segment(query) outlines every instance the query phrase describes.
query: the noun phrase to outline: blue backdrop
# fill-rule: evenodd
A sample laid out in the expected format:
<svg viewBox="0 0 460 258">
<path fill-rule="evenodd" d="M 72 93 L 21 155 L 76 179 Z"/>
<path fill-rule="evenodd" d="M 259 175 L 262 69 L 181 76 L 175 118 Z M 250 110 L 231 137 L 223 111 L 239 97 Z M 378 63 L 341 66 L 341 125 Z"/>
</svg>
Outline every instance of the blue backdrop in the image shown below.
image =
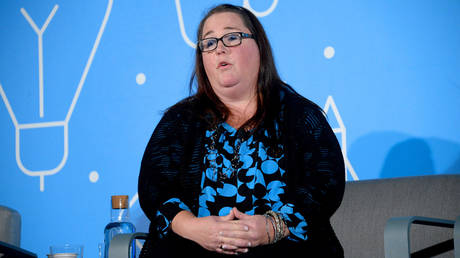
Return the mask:
<svg viewBox="0 0 460 258">
<path fill-rule="evenodd" d="M 147 222 L 137 202 L 137 180 L 140 162 L 146 144 L 164 109 L 188 95 L 188 83 L 193 67 L 195 30 L 206 9 L 222 1 L 152 0 L 124 1 L 2 0 L 0 6 L 0 204 L 9 206 L 21 212 L 23 222 L 21 246 L 44 257 L 50 245 L 66 242 L 85 245 L 85 257 L 97 257 L 97 245 L 102 242 L 104 225 L 110 220 L 110 195 L 127 193 L 130 197 L 131 217 L 139 230 L 147 231 Z M 266 28 L 282 78 L 302 94 L 324 108 L 342 146 L 347 168 L 347 180 L 355 180 L 433 174 L 460 173 L 460 0 L 427 1 L 412 0 L 402 1 L 320 1 L 234 0 L 229 2 L 251 8 Z"/>
</svg>

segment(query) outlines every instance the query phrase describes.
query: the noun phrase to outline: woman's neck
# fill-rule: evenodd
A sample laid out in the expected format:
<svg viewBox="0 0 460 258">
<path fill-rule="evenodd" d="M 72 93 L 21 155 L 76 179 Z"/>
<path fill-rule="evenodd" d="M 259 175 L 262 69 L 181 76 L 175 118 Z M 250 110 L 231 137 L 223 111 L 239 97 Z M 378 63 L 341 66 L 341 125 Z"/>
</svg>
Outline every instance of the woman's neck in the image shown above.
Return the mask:
<svg viewBox="0 0 460 258">
<path fill-rule="evenodd" d="M 257 95 L 253 94 L 250 98 L 239 100 L 224 100 L 223 102 L 227 107 L 229 109 L 230 113 L 226 121 L 229 125 L 237 129 L 247 122 L 251 117 L 253 117 L 257 110 Z"/>
</svg>

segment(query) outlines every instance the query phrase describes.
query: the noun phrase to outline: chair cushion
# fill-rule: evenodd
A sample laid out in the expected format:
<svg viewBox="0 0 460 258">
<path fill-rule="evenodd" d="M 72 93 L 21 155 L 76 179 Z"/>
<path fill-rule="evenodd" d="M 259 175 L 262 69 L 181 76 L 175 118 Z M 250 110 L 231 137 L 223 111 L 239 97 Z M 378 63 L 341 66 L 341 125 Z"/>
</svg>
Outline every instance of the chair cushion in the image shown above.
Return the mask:
<svg viewBox="0 0 460 258">
<path fill-rule="evenodd" d="M 346 183 L 344 199 L 338 210 L 331 219 L 334 229 L 344 248 L 345 257 L 384 257 L 384 229 L 386 222 L 390 217 L 409 216 L 421 216 L 452 220 L 460 215 L 460 175 L 433 175 L 429 176 L 421 176 L 400 178 L 352 181 Z M 411 252 L 416 251 L 437 243 L 452 239 L 452 229 L 448 229 L 418 225 L 412 225 L 411 230 Z M 454 257 L 452 251 L 436 257 Z"/>
</svg>

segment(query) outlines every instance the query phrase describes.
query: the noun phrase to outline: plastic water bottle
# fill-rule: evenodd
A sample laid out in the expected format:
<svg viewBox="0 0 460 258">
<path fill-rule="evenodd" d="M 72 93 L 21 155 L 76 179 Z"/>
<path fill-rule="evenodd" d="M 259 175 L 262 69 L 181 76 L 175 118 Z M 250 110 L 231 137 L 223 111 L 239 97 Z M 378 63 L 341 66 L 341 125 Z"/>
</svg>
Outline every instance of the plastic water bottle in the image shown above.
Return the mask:
<svg viewBox="0 0 460 258">
<path fill-rule="evenodd" d="M 104 257 L 108 258 L 109 254 L 109 248 L 110 242 L 113 237 L 118 234 L 131 233 L 135 233 L 135 228 L 133 224 L 129 220 L 129 215 L 128 196 L 126 195 L 111 196 L 111 223 L 107 224 L 104 230 Z M 134 257 L 135 251 L 135 246 L 133 246 L 132 251 L 132 257 Z"/>
</svg>

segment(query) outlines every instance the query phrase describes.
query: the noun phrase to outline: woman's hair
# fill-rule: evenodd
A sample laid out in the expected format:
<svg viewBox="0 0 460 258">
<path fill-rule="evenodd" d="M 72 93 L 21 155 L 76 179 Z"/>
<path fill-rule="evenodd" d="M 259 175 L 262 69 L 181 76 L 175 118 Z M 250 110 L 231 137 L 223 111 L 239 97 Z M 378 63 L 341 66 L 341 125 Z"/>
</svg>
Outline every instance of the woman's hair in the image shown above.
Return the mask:
<svg viewBox="0 0 460 258">
<path fill-rule="evenodd" d="M 249 30 L 257 44 L 260 55 L 260 64 L 257 82 L 257 110 L 253 117 L 248 120 L 243 126 L 248 126 L 253 127 L 258 125 L 266 118 L 270 118 L 276 116 L 279 111 L 279 88 L 284 86 L 293 89 L 281 80 L 276 69 L 271 47 L 264 29 L 255 15 L 245 8 L 228 4 L 222 4 L 211 9 L 200 22 L 197 33 L 197 40 L 202 40 L 203 28 L 206 21 L 210 16 L 218 13 L 229 12 L 235 13 L 239 15 L 244 24 Z M 224 121 L 228 118 L 230 112 L 228 108 L 222 103 L 214 92 L 207 77 L 203 63 L 202 54 L 198 46 L 196 47 L 195 58 L 195 67 L 190 80 L 190 92 L 193 93 L 196 85 L 196 91 L 194 97 L 198 99 L 206 114 L 211 115 L 212 119 L 211 123 L 215 124 L 219 122 Z"/>
</svg>

